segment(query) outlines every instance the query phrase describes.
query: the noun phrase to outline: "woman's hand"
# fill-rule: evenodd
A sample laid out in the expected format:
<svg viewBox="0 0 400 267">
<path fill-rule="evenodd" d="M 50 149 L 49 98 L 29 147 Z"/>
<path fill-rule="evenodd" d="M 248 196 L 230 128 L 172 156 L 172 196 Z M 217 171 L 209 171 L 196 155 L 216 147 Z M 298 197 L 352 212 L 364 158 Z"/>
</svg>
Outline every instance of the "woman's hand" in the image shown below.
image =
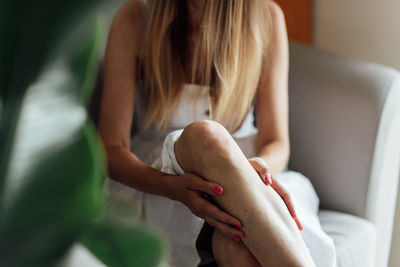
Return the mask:
<svg viewBox="0 0 400 267">
<path fill-rule="evenodd" d="M 222 210 L 208 200 L 208 196 L 218 197 L 223 194 L 223 189 L 220 185 L 207 181 L 200 177 L 190 173 L 185 173 L 184 175 L 178 176 L 169 176 L 165 179 L 168 179 L 169 198 L 179 201 L 188 207 L 192 212 L 192 213 L 208 222 L 212 226 L 217 229 L 222 233 L 236 242 L 239 242 L 243 236 L 243 232 L 241 230 L 241 222 L 237 219 Z"/>
<path fill-rule="evenodd" d="M 298 218 L 297 217 L 294 207 L 289 194 L 288 193 L 276 180 L 271 177 L 270 169 L 267 163 L 261 158 L 257 157 L 253 157 L 253 158 L 248 159 L 249 162 L 259 175 L 262 180 L 267 186 L 269 185 L 278 193 L 285 203 L 291 215 L 295 221 L 300 231 L 304 229 L 303 228 Z"/>
</svg>

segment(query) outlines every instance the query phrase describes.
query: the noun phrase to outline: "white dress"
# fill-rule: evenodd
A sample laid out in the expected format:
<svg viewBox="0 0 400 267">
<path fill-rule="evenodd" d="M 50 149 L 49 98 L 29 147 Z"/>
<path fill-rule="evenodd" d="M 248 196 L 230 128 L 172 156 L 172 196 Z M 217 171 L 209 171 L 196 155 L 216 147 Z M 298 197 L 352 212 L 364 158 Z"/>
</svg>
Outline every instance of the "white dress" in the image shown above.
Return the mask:
<svg viewBox="0 0 400 267">
<path fill-rule="evenodd" d="M 194 267 L 199 265 L 200 257 L 196 248 L 196 240 L 204 224 L 204 220 L 192 214 L 190 210 L 182 203 L 158 196 L 141 192 L 123 185 L 110 179 L 106 179 L 110 198 L 120 198 L 129 199 L 137 214 L 165 234 L 169 242 L 171 251 L 169 265 L 175 267 Z M 208 88 L 193 84 L 185 84 L 183 93 L 180 102 L 165 131 L 158 131 L 153 128 L 143 131 L 144 110 L 140 101 L 141 96 L 139 87 L 136 94 L 135 113 L 134 121 L 139 131 L 131 140 L 131 150 L 139 159 L 157 169 L 170 174 L 180 175 L 184 173 L 176 160 L 173 148 L 174 143 L 186 126 L 192 122 L 203 119 L 209 119 L 209 105 Z M 296 213 L 303 226 L 302 236 L 315 262 L 318 267 L 336 267 L 336 256 L 333 241 L 322 231 L 318 217 L 319 199 L 308 179 L 299 173 L 291 171 L 284 171 L 275 176 L 278 181 L 289 193 L 295 206 Z M 248 158 L 255 156 L 255 147 L 254 143 L 257 132 L 257 128 L 253 124 L 254 120 L 252 108 L 238 131 L 231 135 Z"/>
</svg>

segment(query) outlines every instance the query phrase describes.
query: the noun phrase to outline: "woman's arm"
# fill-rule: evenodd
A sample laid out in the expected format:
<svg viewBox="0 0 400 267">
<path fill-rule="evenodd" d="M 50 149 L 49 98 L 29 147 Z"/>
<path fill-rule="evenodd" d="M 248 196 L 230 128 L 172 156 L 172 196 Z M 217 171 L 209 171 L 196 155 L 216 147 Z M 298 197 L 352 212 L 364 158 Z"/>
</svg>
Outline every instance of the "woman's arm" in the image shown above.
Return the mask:
<svg viewBox="0 0 400 267">
<path fill-rule="evenodd" d="M 286 28 L 284 16 L 282 11 L 278 5 L 271 1 L 267 1 L 270 3 L 271 25 L 272 29 L 270 42 L 267 55 L 266 54 L 264 65 L 264 72 L 262 75 L 257 95 L 256 104 L 256 114 L 258 133 L 256 143 L 257 155 L 267 162 L 273 175 L 281 171 L 285 166 L 289 157 L 290 151 L 288 125 L 288 44 Z"/>
<path fill-rule="evenodd" d="M 136 72 L 140 37 L 142 33 L 143 17 L 139 1 L 130 1 L 120 8 L 115 17 L 111 27 L 108 39 L 105 58 L 104 80 L 100 110 L 99 123 L 99 130 L 107 156 L 109 177 L 124 184 L 142 191 L 165 196 L 166 193 L 162 184 L 162 173 L 141 162 L 134 154 L 130 152 L 130 133 L 134 110 L 135 94 Z"/>
</svg>

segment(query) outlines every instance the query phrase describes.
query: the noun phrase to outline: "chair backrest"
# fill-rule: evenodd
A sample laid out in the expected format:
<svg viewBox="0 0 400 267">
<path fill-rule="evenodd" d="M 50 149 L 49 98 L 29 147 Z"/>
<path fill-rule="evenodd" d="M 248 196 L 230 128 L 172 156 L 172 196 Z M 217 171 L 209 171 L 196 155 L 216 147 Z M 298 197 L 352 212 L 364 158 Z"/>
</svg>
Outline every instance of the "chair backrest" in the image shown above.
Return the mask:
<svg viewBox="0 0 400 267">
<path fill-rule="evenodd" d="M 346 212 L 368 219 L 377 227 L 377 254 L 375 266 L 387 266 L 391 240 L 398 186 L 400 155 L 400 75 L 398 71 L 379 65 L 333 55 L 295 44 L 291 44 L 290 78 L 289 82 L 291 151 L 290 168 L 304 173 L 312 182 L 321 200 L 321 207 Z"/>
<path fill-rule="evenodd" d="M 362 217 L 366 216 L 367 199 L 378 134 L 384 110 L 389 98 L 394 96 L 392 92 L 399 91 L 394 85 L 400 76 L 398 72 L 392 69 L 375 64 L 363 62 L 322 52 L 296 44 L 291 44 L 290 76 L 289 81 L 291 152 L 290 168 L 303 172 L 312 180 L 320 196 L 322 207 L 330 208 L 354 214 Z M 400 151 L 400 146 L 394 149 Z"/>
</svg>

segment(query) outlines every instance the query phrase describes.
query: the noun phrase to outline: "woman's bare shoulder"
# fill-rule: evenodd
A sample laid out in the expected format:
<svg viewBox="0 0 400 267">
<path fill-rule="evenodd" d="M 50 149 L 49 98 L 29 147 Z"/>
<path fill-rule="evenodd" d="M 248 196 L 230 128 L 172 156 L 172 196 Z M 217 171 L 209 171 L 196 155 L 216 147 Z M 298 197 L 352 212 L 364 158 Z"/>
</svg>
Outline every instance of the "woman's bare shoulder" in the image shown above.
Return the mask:
<svg viewBox="0 0 400 267">
<path fill-rule="evenodd" d="M 284 20 L 284 15 L 283 11 L 279 5 L 274 1 L 270 0 L 267 0 L 265 1 L 271 15 L 272 22 L 274 23 L 278 22 L 282 20 Z"/>
<path fill-rule="evenodd" d="M 119 8 L 114 17 L 113 20 L 109 35 L 109 42 L 121 44 L 117 46 L 121 49 L 121 45 L 127 49 L 129 48 L 135 50 L 135 55 L 138 50 L 138 45 L 140 41 L 143 34 L 145 22 L 144 19 L 145 15 L 143 3 L 141 0 L 133 0 L 126 3 Z"/>
<path fill-rule="evenodd" d="M 265 2 L 268 7 L 270 15 L 271 20 L 271 34 L 272 32 L 270 43 L 270 49 L 273 49 L 280 46 L 285 45 L 287 37 L 287 32 L 285 18 L 284 13 L 280 6 L 275 2 L 271 0 L 266 0 Z"/>
<path fill-rule="evenodd" d="M 140 0 L 132 0 L 122 5 L 118 10 L 114 18 L 114 23 L 124 24 L 125 25 L 129 25 L 138 29 L 139 29 L 143 28 L 144 24 L 144 5 L 142 1 Z"/>
</svg>

